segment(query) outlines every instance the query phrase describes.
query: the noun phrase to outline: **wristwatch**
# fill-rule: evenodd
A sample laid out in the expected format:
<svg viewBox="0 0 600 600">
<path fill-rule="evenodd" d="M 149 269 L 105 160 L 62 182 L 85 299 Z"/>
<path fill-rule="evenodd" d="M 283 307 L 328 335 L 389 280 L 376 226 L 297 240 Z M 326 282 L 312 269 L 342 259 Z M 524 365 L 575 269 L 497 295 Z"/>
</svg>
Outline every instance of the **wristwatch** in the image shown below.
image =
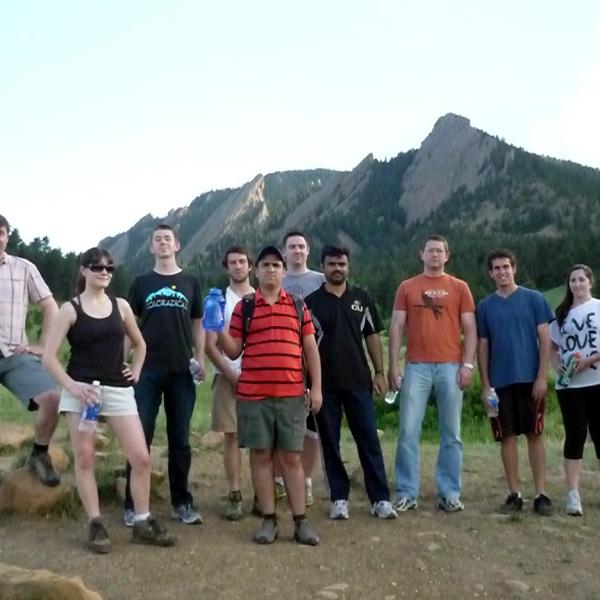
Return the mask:
<svg viewBox="0 0 600 600">
<path fill-rule="evenodd" d="M 462 366 L 471 370 L 474 370 L 474 365 L 473 363 L 465 362 L 462 365 Z"/>
</svg>

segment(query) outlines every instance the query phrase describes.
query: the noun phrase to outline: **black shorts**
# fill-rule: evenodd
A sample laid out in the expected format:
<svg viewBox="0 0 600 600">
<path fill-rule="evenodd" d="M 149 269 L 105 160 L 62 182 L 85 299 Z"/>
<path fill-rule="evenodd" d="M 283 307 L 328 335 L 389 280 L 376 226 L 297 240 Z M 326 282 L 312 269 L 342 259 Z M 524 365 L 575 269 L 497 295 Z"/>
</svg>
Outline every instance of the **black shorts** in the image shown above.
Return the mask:
<svg viewBox="0 0 600 600">
<path fill-rule="evenodd" d="M 531 434 L 538 435 L 542 433 L 544 422 L 545 399 L 537 403 L 532 396 L 533 383 L 516 383 L 496 390 L 499 400 L 499 416 L 490 420 L 495 441 L 500 441 L 506 437 L 524 434 Z"/>
</svg>

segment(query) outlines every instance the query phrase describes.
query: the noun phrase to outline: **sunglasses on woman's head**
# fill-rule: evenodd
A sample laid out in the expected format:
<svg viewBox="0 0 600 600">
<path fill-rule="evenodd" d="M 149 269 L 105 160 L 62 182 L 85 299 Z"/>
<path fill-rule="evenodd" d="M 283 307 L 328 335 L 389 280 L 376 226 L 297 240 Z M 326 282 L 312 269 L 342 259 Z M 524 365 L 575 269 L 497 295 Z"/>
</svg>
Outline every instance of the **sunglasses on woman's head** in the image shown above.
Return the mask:
<svg viewBox="0 0 600 600">
<path fill-rule="evenodd" d="M 101 273 L 104 269 L 109 274 L 113 273 L 115 269 L 114 265 L 92 264 L 91 264 L 87 266 L 89 270 L 95 273 Z"/>
</svg>

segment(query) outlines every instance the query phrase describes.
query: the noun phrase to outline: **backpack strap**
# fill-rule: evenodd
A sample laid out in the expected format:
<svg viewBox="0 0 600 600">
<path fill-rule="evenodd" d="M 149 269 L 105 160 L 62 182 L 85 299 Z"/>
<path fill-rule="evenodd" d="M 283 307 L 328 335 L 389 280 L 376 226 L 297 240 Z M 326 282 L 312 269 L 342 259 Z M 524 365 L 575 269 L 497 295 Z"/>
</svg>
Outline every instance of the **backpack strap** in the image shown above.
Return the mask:
<svg viewBox="0 0 600 600">
<path fill-rule="evenodd" d="M 305 304 L 303 299 L 301 296 L 288 292 L 287 293 L 292 299 L 295 308 L 299 323 L 299 334 L 300 346 L 302 346 L 302 330 Z"/>
</svg>

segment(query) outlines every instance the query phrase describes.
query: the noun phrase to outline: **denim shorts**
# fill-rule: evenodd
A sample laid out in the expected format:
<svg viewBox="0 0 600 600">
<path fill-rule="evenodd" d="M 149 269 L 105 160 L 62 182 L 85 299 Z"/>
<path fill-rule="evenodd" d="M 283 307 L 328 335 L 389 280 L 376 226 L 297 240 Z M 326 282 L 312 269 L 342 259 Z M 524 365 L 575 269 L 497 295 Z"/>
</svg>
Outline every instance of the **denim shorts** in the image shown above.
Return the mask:
<svg viewBox="0 0 600 600">
<path fill-rule="evenodd" d="M 238 435 L 240 447 L 246 447 L 252 449 L 277 449 L 301 452 L 306 428 L 306 420 L 307 410 L 304 396 L 299 397 L 267 398 L 255 401 L 238 400 L 237 405 Z"/>
</svg>

